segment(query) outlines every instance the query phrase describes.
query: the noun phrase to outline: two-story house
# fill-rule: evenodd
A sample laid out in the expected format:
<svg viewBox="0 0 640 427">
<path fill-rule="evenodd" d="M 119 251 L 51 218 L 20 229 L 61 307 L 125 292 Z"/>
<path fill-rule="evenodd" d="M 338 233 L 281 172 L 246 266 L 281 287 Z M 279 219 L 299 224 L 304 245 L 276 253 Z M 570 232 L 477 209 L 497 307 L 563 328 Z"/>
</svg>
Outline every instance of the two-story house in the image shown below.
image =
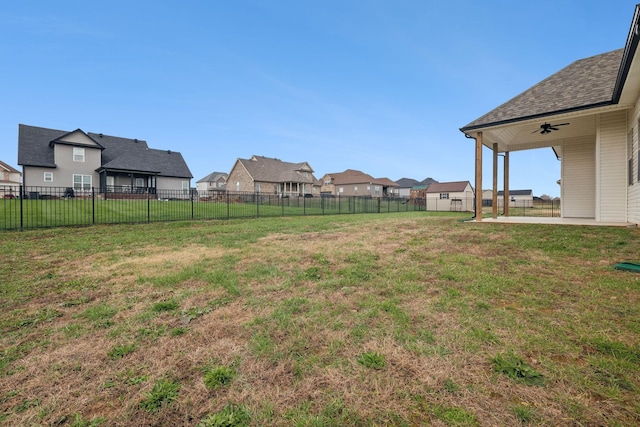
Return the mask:
<svg viewBox="0 0 640 427">
<path fill-rule="evenodd" d="M 50 129 L 19 124 L 18 163 L 23 169 L 23 182 L 28 192 L 35 194 L 54 194 L 61 188 L 72 189 L 75 195 L 96 191 L 104 194 L 115 193 L 148 193 L 160 195 L 159 191 L 165 192 L 164 198 L 171 193 L 188 195 L 192 175 L 181 153 L 169 150 L 160 150 L 149 148 L 146 141 L 105 135 L 101 133 L 87 133 L 80 129 L 69 131 Z"/>
</svg>

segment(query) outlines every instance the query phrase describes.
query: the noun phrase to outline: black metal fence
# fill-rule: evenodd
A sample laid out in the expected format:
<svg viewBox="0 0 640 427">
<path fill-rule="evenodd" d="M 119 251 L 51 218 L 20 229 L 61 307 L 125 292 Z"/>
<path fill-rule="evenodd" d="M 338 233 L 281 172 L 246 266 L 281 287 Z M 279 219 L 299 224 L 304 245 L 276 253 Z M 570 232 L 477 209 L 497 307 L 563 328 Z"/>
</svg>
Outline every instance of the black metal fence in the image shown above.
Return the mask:
<svg viewBox="0 0 640 427">
<path fill-rule="evenodd" d="M 197 192 L 178 190 L 160 190 L 149 192 L 118 192 L 114 191 L 100 192 L 95 188 L 80 189 L 49 187 L 21 187 L 17 190 L 4 191 L 0 204 L 0 230 L 18 230 L 66 226 L 85 226 L 98 224 L 136 223 L 166 221 L 247 218 L 282 216 L 315 215 L 423 211 L 427 208 L 403 198 L 330 197 L 284 196 L 273 194 L 230 192 L 221 192 L 201 197 Z"/>
<path fill-rule="evenodd" d="M 141 192 L 118 192 L 113 190 L 102 192 L 95 188 L 77 189 L 59 187 L 36 187 L 4 188 L 0 186 L 0 230 L 16 230 L 68 226 L 85 226 L 97 224 L 137 223 L 167 221 L 250 218 L 284 216 L 406 212 L 421 211 L 457 211 L 473 213 L 474 199 L 440 199 L 374 198 L 363 196 L 290 196 L 260 193 L 224 192 L 201 195 L 194 191 L 172 190 L 160 190 Z M 512 207 L 509 213 L 513 216 L 560 216 L 559 204 L 549 203 L 536 203 Z M 490 213 L 492 207 L 483 207 L 483 212 Z"/>
</svg>

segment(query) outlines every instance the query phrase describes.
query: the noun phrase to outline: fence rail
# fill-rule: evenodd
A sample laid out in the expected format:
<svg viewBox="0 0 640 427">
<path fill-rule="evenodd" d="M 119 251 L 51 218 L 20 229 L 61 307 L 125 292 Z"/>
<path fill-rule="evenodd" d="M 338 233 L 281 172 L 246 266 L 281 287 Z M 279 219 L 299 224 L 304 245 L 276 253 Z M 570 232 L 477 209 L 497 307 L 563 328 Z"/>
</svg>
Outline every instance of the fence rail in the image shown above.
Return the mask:
<svg viewBox="0 0 640 427">
<path fill-rule="evenodd" d="M 179 190 L 162 190 L 142 192 L 118 192 L 111 189 L 105 193 L 93 188 L 78 190 L 61 187 L 21 187 L 18 192 L 8 190 L 0 201 L 0 230 L 17 230 L 69 226 L 85 226 L 101 224 L 136 223 L 168 221 L 249 218 L 283 216 L 405 212 L 420 211 L 467 211 L 472 213 L 473 199 L 455 203 L 445 200 L 419 200 L 403 198 L 375 198 L 359 196 L 312 197 L 304 196 L 283 196 L 274 194 L 231 192 L 223 192 L 202 196 L 195 192 Z M 534 212 L 532 207 L 523 214 Z M 461 205 L 472 209 L 460 209 Z"/>
</svg>

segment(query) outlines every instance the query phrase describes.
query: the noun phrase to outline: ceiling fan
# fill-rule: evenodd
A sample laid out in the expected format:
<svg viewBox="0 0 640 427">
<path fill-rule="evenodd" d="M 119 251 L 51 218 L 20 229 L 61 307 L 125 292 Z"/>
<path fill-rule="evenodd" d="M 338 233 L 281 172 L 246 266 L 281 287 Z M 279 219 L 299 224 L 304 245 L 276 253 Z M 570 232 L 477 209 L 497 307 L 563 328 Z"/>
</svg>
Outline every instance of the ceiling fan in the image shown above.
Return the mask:
<svg viewBox="0 0 640 427">
<path fill-rule="evenodd" d="M 545 122 L 545 123 L 540 126 L 540 130 L 535 130 L 533 133 L 539 132 L 541 134 L 546 134 L 552 132 L 550 131 L 558 130 L 558 126 L 570 125 L 569 124 L 571 123 L 550 124 Z"/>
</svg>

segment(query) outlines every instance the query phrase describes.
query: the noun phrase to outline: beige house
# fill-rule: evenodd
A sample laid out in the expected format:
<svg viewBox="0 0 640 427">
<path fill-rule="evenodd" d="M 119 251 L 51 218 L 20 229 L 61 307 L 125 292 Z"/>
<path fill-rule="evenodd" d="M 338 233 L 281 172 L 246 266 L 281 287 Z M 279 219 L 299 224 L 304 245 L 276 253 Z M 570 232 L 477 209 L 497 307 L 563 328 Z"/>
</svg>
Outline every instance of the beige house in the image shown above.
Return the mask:
<svg viewBox="0 0 640 427">
<path fill-rule="evenodd" d="M 285 162 L 279 159 L 253 155 L 250 159 L 237 159 L 228 176 L 226 187 L 227 191 L 234 192 L 252 192 L 288 196 L 319 195 L 316 179 L 313 174 L 313 170 L 307 162 L 297 163 Z"/>
<path fill-rule="evenodd" d="M 351 169 L 348 169 L 343 172 L 325 174 L 320 180 L 321 184 L 320 190 L 322 195 L 343 196 L 391 197 L 398 197 L 399 193 L 399 185 L 393 181 L 387 178 L 374 178 L 370 175 L 360 171 Z"/>
<path fill-rule="evenodd" d="M 12 198 L 19 195 L 22 175 L 19 170 L 0 160 L 0 198 Z"/>
<path fill-rule="evenodd" d="M 638 166 L 640 115 L 640 57 L 638 50 L 640 35 L 640 6 L 636 6 L 627 39 L 624 48 L 576 61 L 519 95 L 461 128 L 464 134 L 475 141 L 476 164 L 475 187 L 482 188 L 482 165 L 483 147 L 490 149 L 493 159 L 493 197 L 497 197 L 497 159 L 499 152 L 504 155 L 504 178 L 505 197 L 510 198 L 508 182 L 509 172 L 509 152 L 536 149 L 553 149 L 561 164 L 561 217 L 589 219 L 597 223 L 640 224 L 640 171 Z M 480 192 L 476 197 L 476 220 L 482 220 L 482 205 Z M 497 218 L 497 204 L 495 202 L 492 217 Z"/>
<path fill-rule="evenodd" d="M 225 192 L 228 174 L 223 172 L 213 172 L 202 178 L 196 182 L 196 189 L 200 197 L 210 197 L 215 195 L 218 193 Z"/>
<path fill-rule="evenodd" d="M 74 195 L 91 194 L 94 190 L 105 195 L 125 194 L 129 195 L 158 194 L 158 197 L 189 197 L 191 173 L 180 153 L 169 150 L 160 150 L 148 148 L 146 141 L 85 132 L 80 129 L 65 131 L 31 126 L 19 124 L 18 162 L 23 168 L 23 181 L 27 192 L 37 195 L 41 194 L 56 195 L 62 190 L 73 191 Z"/>
<path fill-rule="evenodd" d="M 473 189 L 469 181 L 458 181 L 456 182 L 440 182 L 430 184 L 424 191 L 426 195 L 426 210 L 437 211 L 473 211 L 473 204 L 474 200 L 473 193 Z"/>
</svg>

